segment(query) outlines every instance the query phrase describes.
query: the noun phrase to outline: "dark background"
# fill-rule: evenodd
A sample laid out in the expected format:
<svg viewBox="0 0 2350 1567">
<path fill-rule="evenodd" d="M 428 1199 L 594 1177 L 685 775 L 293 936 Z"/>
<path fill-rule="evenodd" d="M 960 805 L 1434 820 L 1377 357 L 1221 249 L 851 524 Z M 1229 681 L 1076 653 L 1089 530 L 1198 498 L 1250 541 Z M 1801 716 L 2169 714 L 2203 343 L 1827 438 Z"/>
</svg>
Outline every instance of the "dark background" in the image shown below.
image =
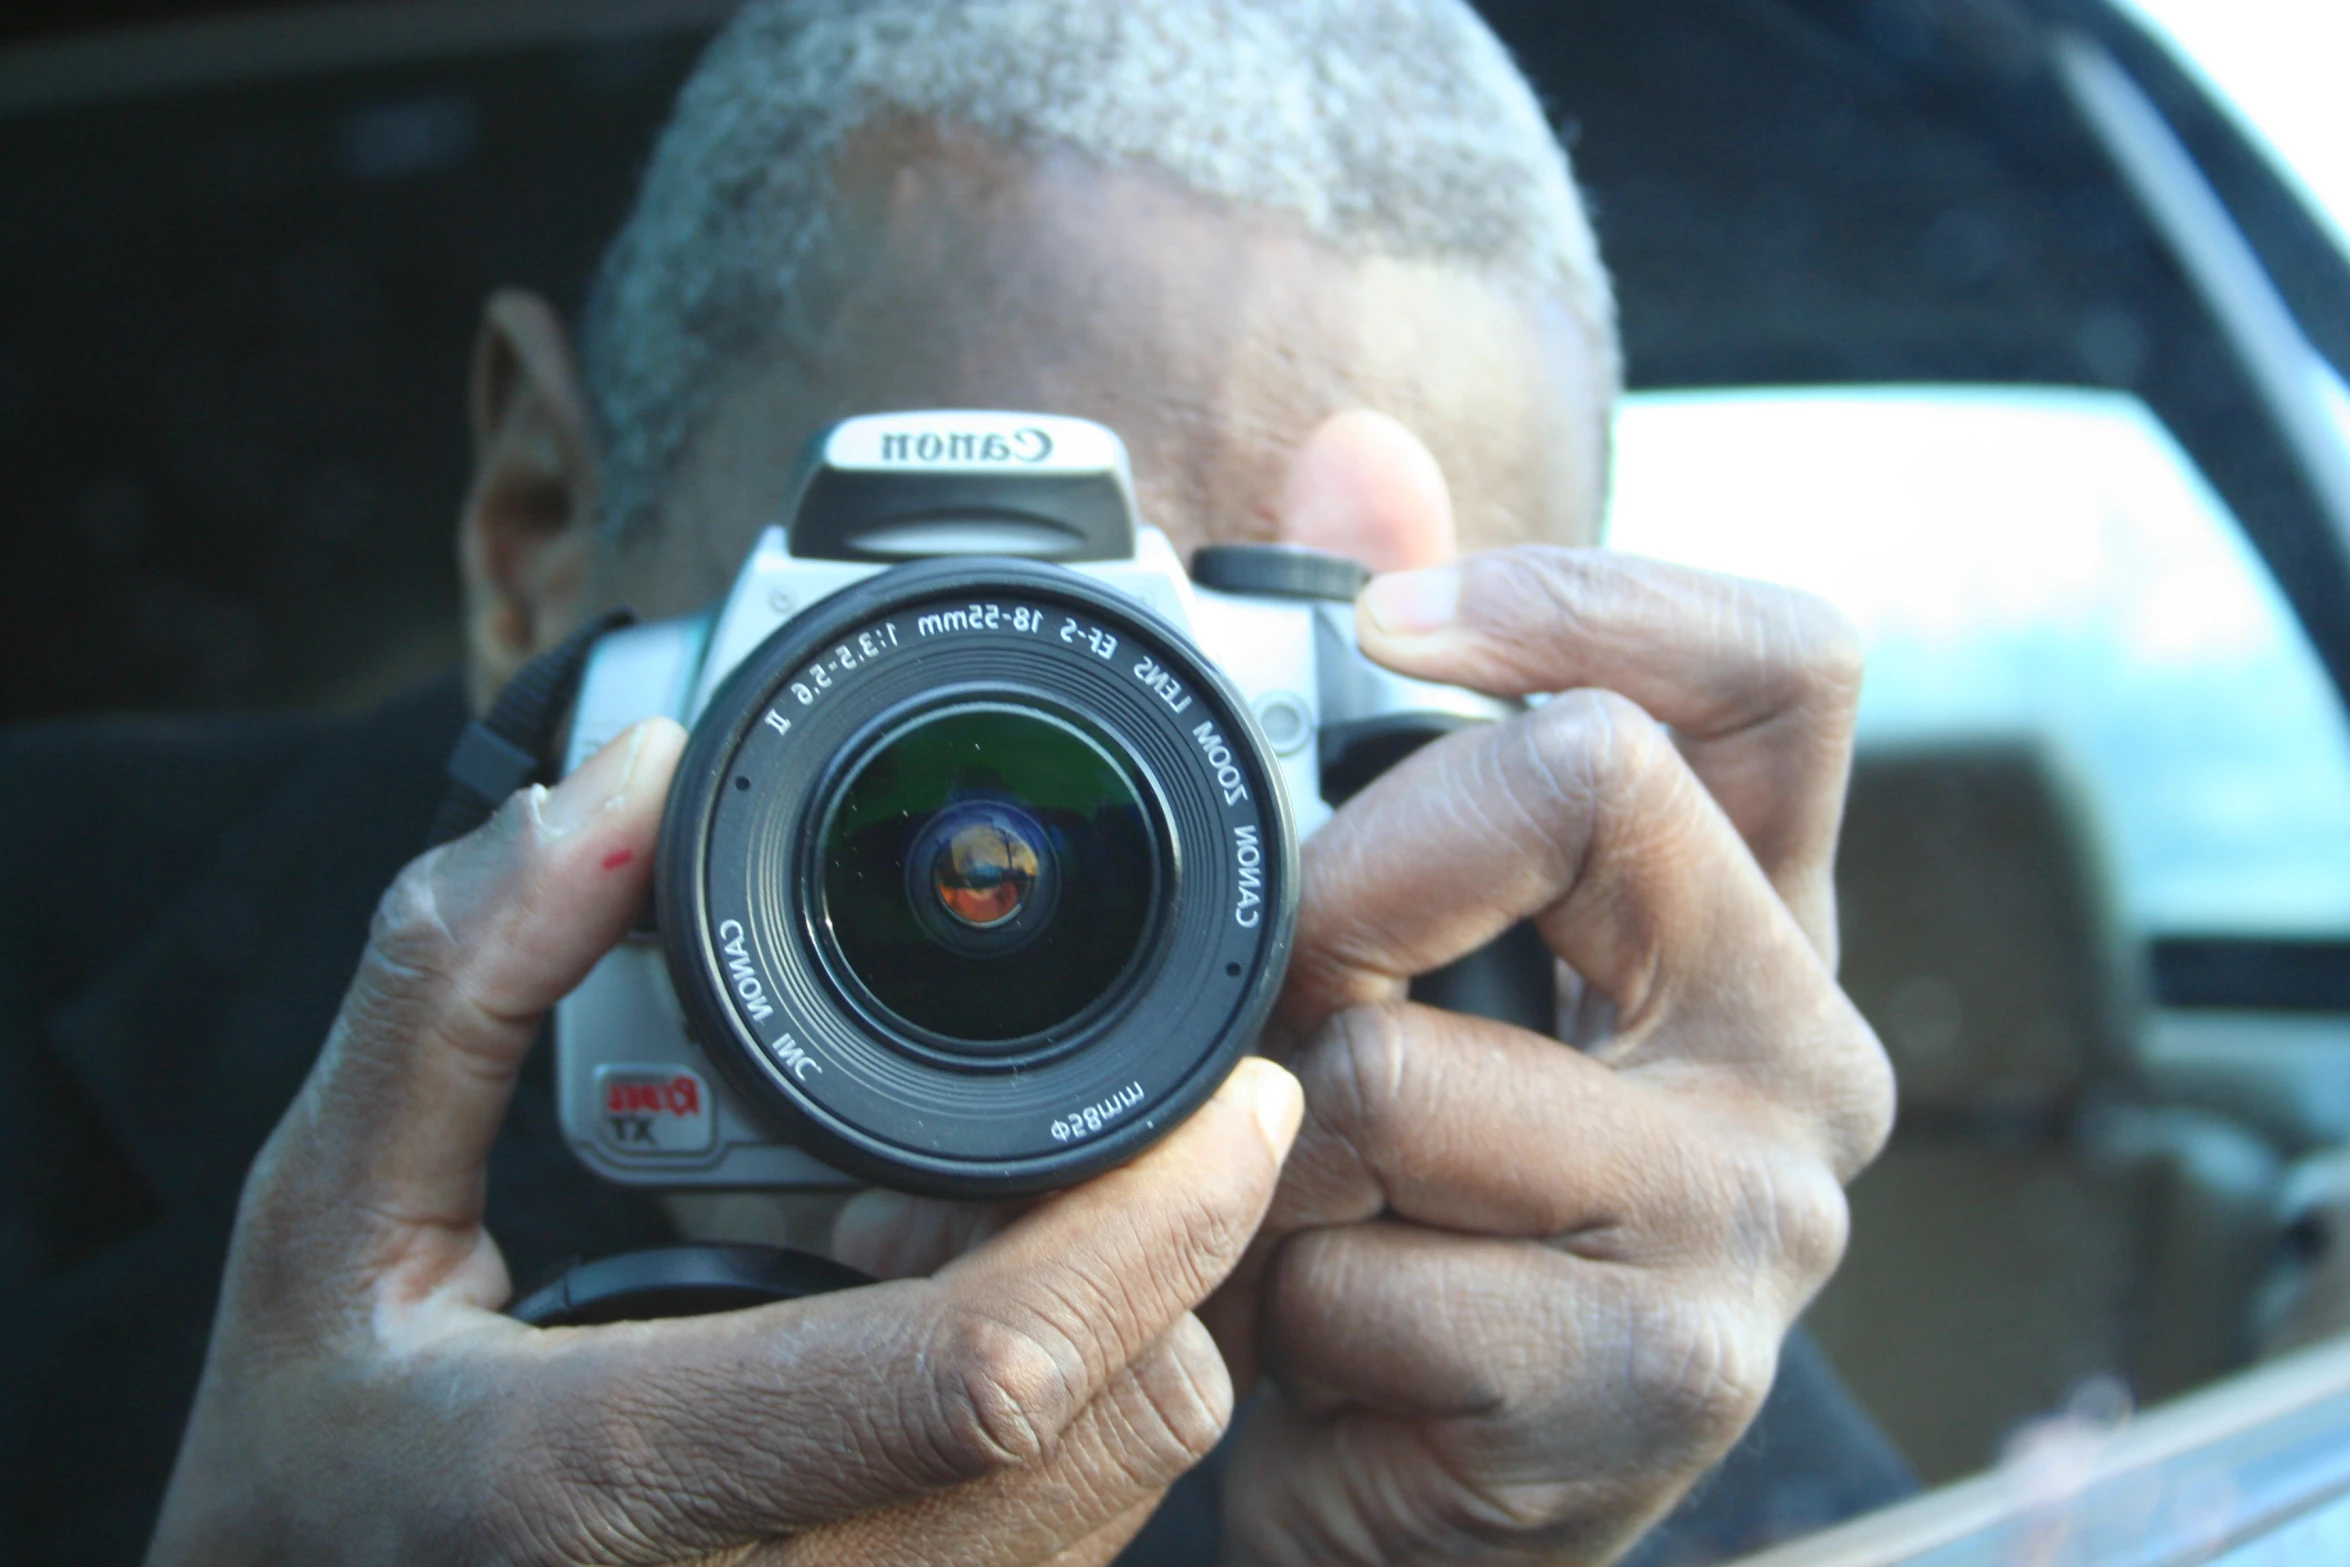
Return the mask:
<svg viewBox="0 0 2350 1567">
<path fill-rule="evenodd" d="M 455 660 L 454 513 L 466 478 L 463 379 L 479 301 L 498 284 L 535 286 L 572 312 L 718 0 L 416 0 L 236 13 L 161 3 L 19 6 L 0 18 L 0 598 L 0 723 L 101 710 L 364 705 Z M 2225 344 L 2071 112 L 2049 64 L 2051 27 L 2081 27 L 2113 48 L 2169 117 L 2322 352 L 2350 367 L 2350 275 L 2287 192 L 2168 65 L 2091 0 L 1483 0 L 1535 79 L 1576 157 L 1619 288 L 1630 376 L 1636 387 L 1972 380 L 2085 384 L 2134 390 L 2166 421 L 2261 547 L 2338 678 L 2350 686 L 2350 571 Z M 1874 1330 L 1905 1318 L 2014 1322 L 2018 1302 L 2070 1296 L 2081 1237 L 2065 1229 L 2055 1265 L 2006 1245 L 2069 1215 L 2011 1172 L 2045 1170 L 2070 1124 L 1908 1116 L 1929 1177 L 1856 1186 L 1863 1248 L 1842 1275 L 1846 1336 L 1898 1374 L 1906 1337 Z M 1878 844 L 1966 847 L 1899 881 L 1969 914 L 2003 999 L 2023 968 L 2069 975 L 2074 949 L 2026 939 L 1946 888 L 1998 884 L 2018 864 L 2052 885 L 2069 873 L 2040 837 L 1924 831 L 1880 792 Z M 2182 935 L 2155 949 L 2156 991 L 2172 1005 L 2324 1007 L 2339 1002 L 2340 950 Z M 2011 1171 L 1957 1242 L 1882 1192 L 1950 1195 L 1942 1154 L 1965 1138 Z M 2071 1357 L 2072 1338 L 2009 1333 L 2017 1350 Z M 1867 996 L 1868 949 L 1847 934 L 1846 982 Z M 1875 1407 L 1933 1423 L 1939 1404 L 1888 1394 Z M 1919 1289 L 1957 1282 L 1917 1313 Z"/>
<path fill-rule="evenodd" d="M 179 0 L 104 0 L 94 4 L 71 0 L 18 0 L 0 20 L 0 41 L 13 42 L 88 32 L 101 27 L 121 27 L 181 20 L 218 11 L 220 7 Z M 238 8 L 250 12 L 296 9 L 291 4 L 249 4 Z"/>
<path fill-rule="evenodd" d="M 0 469 L 9 476 L 0 546 L 0 722 L 98 709 L 364 704 L 455 659 L 453 521 L 465 474 L 462 381 L 477 308 L 493 285 L 524 283 L 575 311 L 601 242 L 621 218 L 649 143 L 704 34 L 705 4 L 679 23 L 650 4 L 567 29 L 558 6 L 534 43 L 404 49 L 399 7 L 283 8 L 167 32 L 90 33 L 93 20 L 143 21 L 209 8 L 152 4 L 17 7 L 1 32 L 0 189 Z M 1678 0 L 1651 6 L 1494 0 L 1484 8 L 1536 78 L 1576 156 L 1620 290 L 1631 378 L 1636 386 L 1976 379 L 2136 386 L 2199 453 L 2242 451 L 2246 407 L 2169 263 L 2063 107 L 2025 14 L 2003 2 Z M 287 71 L 272 49 L 354 16 L 330 68 Z M 2218 481 L 2260 538 L 2261 471 Z M 482 0 L 479 15 L 531 13 L 531 0 Z"/>
<path fill-rule="evenodd" d="M 0 719 L 104 708 L 364 703 L 455 658 L 453 520 L 464 477 L 463 375 L 475 317 L 486 290 L 502 281 L 534 285 L 574 309 L 602 239 L 619 221 L 648 141 L 698 45 L 698 34 L 672 34 L 133 98 L 0 119 L 0 462 L 10 480 L 0 552 Z"/>
</svg>

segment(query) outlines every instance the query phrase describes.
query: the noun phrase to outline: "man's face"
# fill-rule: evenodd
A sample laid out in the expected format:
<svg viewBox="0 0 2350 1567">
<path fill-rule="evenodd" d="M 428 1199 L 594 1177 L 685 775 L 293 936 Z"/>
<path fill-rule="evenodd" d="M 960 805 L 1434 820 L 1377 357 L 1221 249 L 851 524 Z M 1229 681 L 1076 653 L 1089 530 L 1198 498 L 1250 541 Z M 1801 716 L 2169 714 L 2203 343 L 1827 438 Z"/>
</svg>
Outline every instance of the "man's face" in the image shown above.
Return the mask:
<svg viewBox="0 0 2350 1567">
<path fill-rule="evenodd" d="M 900 124 L 859 134 L 842 160 L 835 231 L 806 293 L 817 328 L 746 363 L 721 386 L 645 540 L 599 552 L 592 596 L 658 616 L 699 608 L 725 589 L 760 526 L 775 521 L 797 451 L 824 424 L 855 413 L 909 407 L 1008 407 L 1091 417 L 1117 430 L 1129 446 L 1141 510 L 1186 555 L 1200 543 L 1300 536 L 1389 569 L 1450 555 L 1455 539 L 1387 536 L 1376 505 L 1342 508 L 1335 536 L 1282 502 L 1289 464 L 1307 435 L 1334 412 L 1370 407 L 1414 430 L 1436 456 L 1451 487 L 1462 549 L 1535 539 L 1586 544 L 1598 536 L 1603 463 L 1598 381 L 1586 335 L 1565 310 L 1450 265 L 1347 257 L 1284 217 L 1209 202 L 1146 173 L 1107 170 L 1068 153 L 1017 153 L 976 138 Z"/>
</svg>

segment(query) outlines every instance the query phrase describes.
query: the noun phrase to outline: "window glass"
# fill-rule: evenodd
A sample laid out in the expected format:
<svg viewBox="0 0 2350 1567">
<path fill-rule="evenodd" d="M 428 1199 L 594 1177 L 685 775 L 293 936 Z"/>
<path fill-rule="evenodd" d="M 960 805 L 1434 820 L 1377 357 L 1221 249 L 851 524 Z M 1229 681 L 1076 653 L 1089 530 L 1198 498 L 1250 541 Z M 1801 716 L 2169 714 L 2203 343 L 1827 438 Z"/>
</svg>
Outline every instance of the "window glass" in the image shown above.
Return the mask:
<svg viewBox="0 0 2350 1567">
<path fill-rule="evenodd" d="M 2125 911 L 2144 932 L 2294 934 L 2350 932 L 2350 731 L 2341 705 L 2285 600 L 2218 500 L 2156 420 L 2132 397 L 2072 390 L 1867 389 L 1646 395 L 1629 398 L 1620 426 L 1611 543 L 1625 549 L 1802 586 L 1830 598 L 1856 620 L 1869 648 L 1861 743 L 2024 731 L 2041 734 L 2089 785 L 2109 840 Z"/>
<path fill-rule="evenodd" d="M 2337 0 L 2123 0 L 2123 6 L 2170 45 L 2174 57 L 2237 117 L 2340 238 L 2350 241 L 2350 141 L 2340 133 L 2340 63 L 2350 49 L 2350 9 Z"/>
</svg>

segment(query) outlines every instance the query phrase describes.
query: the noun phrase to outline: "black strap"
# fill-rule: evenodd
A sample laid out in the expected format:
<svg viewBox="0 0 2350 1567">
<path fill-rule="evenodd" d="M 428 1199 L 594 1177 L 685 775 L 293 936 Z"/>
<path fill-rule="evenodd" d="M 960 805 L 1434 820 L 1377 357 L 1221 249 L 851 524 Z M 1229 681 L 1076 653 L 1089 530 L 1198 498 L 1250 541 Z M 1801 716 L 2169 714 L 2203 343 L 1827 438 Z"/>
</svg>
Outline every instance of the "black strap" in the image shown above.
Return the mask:
<svg viewBox="0 0 2350 1567">
<path fill-rule="evenodd" d="M 578 629 L 560 645 L 529 660 L 515 675 L 486 714 L 467 725 L 445 767 L 451 781 L 430 834 L 429 845 L 436 846 L 462 836 L 482 825 L 511 794 L 531 783 L 552 783 L 557 775 L 554 747 L 591 650 L 599 638 L 636 620 L 633 610 L 622 608 L 608 612 Z"/>
</svg>

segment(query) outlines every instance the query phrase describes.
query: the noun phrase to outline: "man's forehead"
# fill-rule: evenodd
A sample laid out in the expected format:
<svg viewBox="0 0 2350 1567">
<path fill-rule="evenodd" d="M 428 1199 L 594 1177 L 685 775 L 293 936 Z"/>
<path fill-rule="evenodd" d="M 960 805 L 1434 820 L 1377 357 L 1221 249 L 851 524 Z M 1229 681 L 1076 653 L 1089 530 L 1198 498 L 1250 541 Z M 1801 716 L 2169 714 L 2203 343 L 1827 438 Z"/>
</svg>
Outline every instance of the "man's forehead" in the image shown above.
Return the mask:
<svg viewBox="0 0 2350 1567">
<path fill-rule="evenodd" d="M 1145 170 L 1107 169 L 1067 153 L 1008 149 L 979 137 L 898 124 L 859 133 L 840 162 L 832 228 L 804 284 L 809 327 L 745 360 L 716 398 L 670 489 L 653 549 L 680 566 L 686 551 L 720 581 L 776 506 L 798 445 L 833 418 L 900 406 L 1020 407 L 1097 418 L 1128 441 L 1145 515 L 1187 548 L 1208 539 L 1268 537 L 1287 457 L 1320 420 L 1349 407 L 1372 407 L 1400 419 L 1432 447 L 1452 483 L 1466 546 L 1539 538 L 1581 542 L 1596 534 L 1601 421 L 1590 345 L 1565 307 L 1444 262 L 1346 256 L 1287 217 L 1207 200 Z"/>
</svg>

